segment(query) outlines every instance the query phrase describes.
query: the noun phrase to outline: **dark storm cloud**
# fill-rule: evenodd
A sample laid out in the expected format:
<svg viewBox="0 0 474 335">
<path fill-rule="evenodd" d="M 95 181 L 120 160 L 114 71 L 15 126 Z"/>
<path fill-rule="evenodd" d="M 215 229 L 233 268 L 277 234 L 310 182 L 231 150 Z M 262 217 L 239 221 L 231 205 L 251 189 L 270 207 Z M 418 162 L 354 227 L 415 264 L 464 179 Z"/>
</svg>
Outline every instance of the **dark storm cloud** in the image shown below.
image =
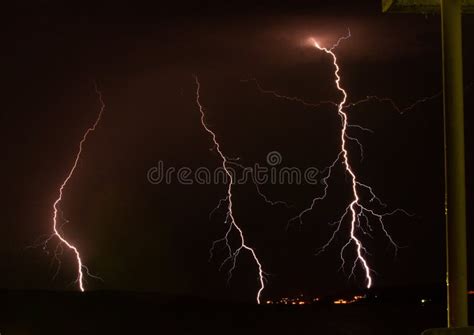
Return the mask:
<svg viewBox="0 0 474 335">
<path fill-rule="evenodd" d="M 338 51 L 344 62 L 352 63 L 363 62 L 401 62 L 423 56 L 428 53 L 434 53 L 435 59 L 439 57 L 440 38 L 439 31 L 439 17 L 433 16 L 427 18 L 415 17 L 403 18 L 399 16 L 383 15 L 369 15 L 362 20 L 358 16 L 315 15 L 267 14 L 259 16 L 248 14 L 245 19 L 233 17 L 224 22 L 218 18 L 182 20 L 178 29 L 168 31 L 169 35 L 145 42 L 154 45 L 159 45 L 164 50 L 170 50 L 169 55 L 174 55 L 173 50 L 181 50 L 184 54 L 178 58 L 171 56 L 168 60 L 182 69 L 196 62 L 196 67 L 208 66 L 217 71 L 232 71 L 228 64 L 238 62 L 240 66 L 235 68 L 239 70 L 243 69 L 246 63 L 260 63 L 291 67 L 303 63 L 311 63 L 321 57 L 308 42 L 308 38 L 315 38 L 323 45 L 330 47 L 341 37 L 346 35 L 349 28 L 352 37 L 342 43 Z"/>
<path fill-rule="evenodd" d="M 144 48 L 149 48 L 149 52 L 163 68 L 175 65 L 179 69 L 202 66 L 225 67 L 231 62 L 250 62 L 262 60 L 267 63 L 292 65 L 299 62 L 311 62 L 314 58 L 314 53 L 307 43 L 309 37 L 317 38 L 325 45 L 331 45 L 350 28 L 353 37 L 340 48 L 346 61 L 359 60 L 383 61 L 416 56 L 422 50 L 438 48 L 439 32 L 439 17 L 433 16 L 422 19 L 418 16 L 381 15 L 378 3 L 354 4 L 348 1 L 331 2 L 323 1 L 274 2 L 270 1 L 251 2 L 241 1 L 220 2 L 216 1 L 196 2 L 155 3 L 148 1 L 131 2 L 92 1 L 66 3 L 53 0 L 46 0 L 35 4 L 21 3 L 11 4 L 13 15 L 6 17 L 7 21 L 13 21 L 17 32 L 34 30 L 37 35 L 54 33 L 63 35 L 66 40 L 88 35 L 91 43 L 102 43 L 104 47 L 111 46 L 114 54 L 106 54 L 110 58 L 133 57 Z M 177 50 L 182 51 L 178 58 L 175 54 Z M 359 14 L 365 11 L 363 20 Z M 125 47 L 120 50 L 119 42 Z M 122 36 L 117 36 L 117 32 L 122 32 Z"/>
<path fill-rule="evenodd" d="M 314 56 L 307 52 L 295 51 L 298 47 L 303 48 L 308 47 L 307 37 L 315 38 L 321 45 L 330 47 L 342 36 L 347 35 L 347 30 L 351 31 L 352 37 L 342 43 L 340 49 L 345 60 L 352 61 L 368 60 L 373 61 L 388 61 L 403 58 L 408 58 L 420 55 L 423 49 L 426 53 L 426 48 L 436 48 L 439 37 L 439 17 L 433 16 L 420 20 L 420 17 L 398 17 L 387 14 L 382 16 L 374 13 L 361 20 L 360 17 L 344 15 L 340 16 L 315 15 L 311 16 L 307 15 L 282 19 L 272 27 L 267 27 L 266 34 L 287 47 L 288 53 L 292 52 L 291 62 L 308 61 L 308 57 Z M 400 26 L 402 20 L 404 24 Z"/>
</svg>

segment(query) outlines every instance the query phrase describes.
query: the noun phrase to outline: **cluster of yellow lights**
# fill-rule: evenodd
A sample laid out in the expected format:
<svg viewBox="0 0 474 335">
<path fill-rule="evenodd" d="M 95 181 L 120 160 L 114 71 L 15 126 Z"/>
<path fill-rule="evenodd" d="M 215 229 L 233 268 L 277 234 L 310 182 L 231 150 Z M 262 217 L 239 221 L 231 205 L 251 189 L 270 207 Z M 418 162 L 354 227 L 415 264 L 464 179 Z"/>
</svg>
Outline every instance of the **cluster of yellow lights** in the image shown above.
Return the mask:
<svg viewBox="0 0 474 335">
<path fill-rule="evenodd" d="M 320 298 L 317 297 L 312 299 L 304 299 L 302 294 L 301 296 L 294 298 L 289 298 L 285 297 L 275 301 L 271 300 L 267 300 L 265 304 L 273 304 L 294 305 L 305 305 L 320 302 Z M 347 299 L 341 298 L 333 301 L 333 304 L 339 305 L 343 305 L 356 303 L 362 301 L 360 300 L 366 299 L 366 295 L 357 295 L 352 297 L 352 299 Z M 424 304 L 431 302 L 431 299 L 421 299 L 421 303 Z M 474 290 L 468 291 L 468 295 L 474 295 Z"/>
<path fill-rule="evenodd" d="M 318 297 L 310 299 L 305 299 L 302 294 L 301 296 L 294 298 L 289 298 L 285 297 L 278 300 L 267 300 L 265 304 L 272 304 L 293 305 L 303 305 L 315 303 L 319 302 L 321 300 Z M 333 304 L 340 305 L 350 304 L 354 303 L 359 302 L 364 299 L 366 299 L 366 295 L 357 295 L 352 297 L 352 299 L 345 299 L 341 298 L 333 301 Z"/>
<path fill-rule="evenodd" d="M 305 305 L 317 302 L 321 299 L 317 297 L 310 299 L 305 299 L 302 294 L 301 296 L 294 298 L 289 298 L 285 297 L 278 300 L 272 301 L 274 300 L 268 300 L 267 299 L 266 304 L 273 304 L 294 305 Z"/>
<path fill-rule="evenodd" d="M 350 304 L 355 303 L 363 299 L 365 299 L 365 296 L 356 295 L 358 296 L 354 296 L 351 300 L 341 299 L 336 300 L 332 303 L 337 304 Z"/>
</svg>

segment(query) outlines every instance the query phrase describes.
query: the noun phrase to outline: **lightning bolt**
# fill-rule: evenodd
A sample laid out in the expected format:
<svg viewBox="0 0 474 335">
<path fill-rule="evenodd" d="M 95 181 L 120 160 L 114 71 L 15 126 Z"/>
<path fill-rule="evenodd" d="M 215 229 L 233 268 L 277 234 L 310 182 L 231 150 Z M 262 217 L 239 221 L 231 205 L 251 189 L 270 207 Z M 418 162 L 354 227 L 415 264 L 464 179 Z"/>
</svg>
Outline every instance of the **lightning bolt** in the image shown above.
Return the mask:
<svg viewBox="0 0 474 335">
<path fill-rule="evenodd" d="M 262 265 L 254 249 L 247 245 L 242 228 L 236 222 L 233 211 L 232 193 L 232 189 L 234 182 L 233 176 L 228 167 L 229 159 L 225 156 L 217 139 L 216 135 L 207 125 L 205 119 L 205 110 L 200 101 L 200 83 L 198 77 L 194 75 L 196 86 L 196 103 L 199 109 L 201 116 L 201 124 L 205 131 L 211 136 L 214 147 L 222 162 L 222 167 L 229 179 L 227 187 L 226 197 L 219 202 L 223 202 L 227 203 L 227 210 L 225 223 L 229 225 L 223 238 L 214 241 L 210 252 L 212 257 L 212 251 L 218 243 L 224 243 L 228 252 L 228 255 L 221 265 L 221 269 L 226 263 L 230 262 L 231 266 L 229 270 L 229 281 L 236 266 L 237 257 L 242 250 L 245 250 L 249 252 L 253 258 L 258 270 L 258 276 L 259 288 L 256 297 L 257 304 L 260 304 L 261 294 L 265 287 L 265 274 L 263 270 Z M 235 250 L 230 246 L 229 238 L 233 230 L 237 231 L 238 236 L 240 240 L 240 244 Z"/>
<path fill-rule="evenodd" d="M 80 140 L 73 164 L 64 180 L 59 188 L 58 197 L 53 204 L 53 214 L 52 218 L 53 228 L 53 233 L 44 243 L 44 247 L 45 249 L 49 241 L 53 238 L 59 239 L 59 243 L 56 249 L 54 257 L 58 262 L 58 264 L 61 264 L 58 253 L 63 254 L 63 245 L 70 249 L 75 256 L 77 264 L 77 274 L 75 282 L 78 284 L 80 291 L 84 292 L 84 273 L 92 277 L 99 279 L 101 278 L 91 275 L 87 267 L 83 263 L 78 247 L 67 240 L 62 231 L 61 227 L 58 223 L 58 218 L 60 211 L 60 204 L 63 199 L 63 194 L 66 187 L 73 175 L 77 167 L 83 148 L 83 146 L 91 132 L 95 131 L 95 130 L 100 121 L 106 104 L 103 101 L 101 92 L 98 89 L 97 85 L 95 85 L 95 91 L 98 96 L 101 106 L 97 117 L 93 125 L 86 130 L 81 140 Z"/>
<path fill-rule="evenodd" d="M 358 182 L 356 175 L 350 164 L 346 140 L 348 137 L 346 133 L 348 126 L 348 117 L 344 110 L 344 106 L 347 100 L 348 94 L 341 86 L 340 67 L 339 67 L 336 55 L 333 51 L 339 44 L 341 40 L 340 38 L 337 43 L 330 49 L 320 46 L 318 42 L 314 39 L 314 46 L 327 54 L 332 58 L 335 69 L 334 75 L 336 87 L 342 93 L 342 98 L 338 105 L 338 113 L 341 118 L 342 126 L 340 140 L 341 138 L 341 147 L 342 159 L 345 170 L 351 177 L 352 189 L 352 195 L 353 199 L 347 208 L 340 221 L 340 223 L 350 210 L 350 238 L 341 251 L 341 258 L 344 259 L 343 254 L 344 250 L 349 244 L 354 243 L 356 247 L 357 258 L 356 260 L 361 264 L 366 276 L 366 285 L 369 289 L 372 285 L 371 270 L 365 257 L 366 250 L 361 241 L 356 235 L 356 223 L 357 225 L 359 215 L 362 214 L 365 208 L 361 205 L 358 189 L 359 185 L 366 186 Z M 350 34 L 344 38 L 350 38 Z"/>
<path fill-rule="evenodd" d="M 335 50 L 341 42 L 351 37 L 350 30 L 348 34 L 342 37 L 330 48 L 321 46 L 315 39 L 311 39 L 311 45 L 331 58 L 334 69 L 334 83 L 341 96 L 340 101 L 323 101 L 315 103 L 308 102 L 298 97 L 283 95 L 275 91 L 263 88 L 255 78 L 241 81 L 246 82 L 253 82 L 261 93 L 273 96 L 277 98 L 301 104 L 307 107 L 315 108 L 327 105 L 336 107 L 341 123 L 340 141 L 341 145 L 340 150 L 335 160 L 328 166 L 322 170 L 321 184 L 323 187 L 321 195 L 314 198 L 308 207 L 304 209 L 287 223 L 298 221 L 302 223 L 304 215 L 312 211 L 318 203 L 326 198 L 332 172 L 338 164 L 342 165 L 346 174 L 350 177 L 351 189 L 351 200 L 340 218 L 331 224 L 335 229 L 327 242 L 318 250 L 317 255 L 325 251 L 331 244 L 346 222 L 349 221 L 349 235 L 347 241 L 340 250 L 341 267 L 344 271 L 345 263 L 344 252 L 350 245 L 354 245 L 356 255 L 349 277 L 353 276 L 357 267 L 361 267 L 365 275 L 365 282 L 367 289 L 373 285 L 372 271 L 367 258 L 368 252 L 363 243 L 361 236 L 367 236 L 371 238 L 372 227 L 370 221 L 375 220 L 390 243 L 394 248 L 396 253 L 400 247 L 396 243 L 389 233 L 384 223 L 384 217 L 400 213 L 410 216 L 413 216 L 401 208 L 390 211 L 379 212 L 369 207 L 366 198 L 370 204 L 375 203 L 382 207 L 388 207 L 376 195 L 371 187 L 359 181 L 355 171 L 351 165 L 350 154 L 347 144 L 347 140 L 356 142 L 359 146 L 363 159 L 363 147 L 357 138 L 349 135 L 347 130 L 354 128 L 364 131 L 372 132 L 372 130 L 359 125 L 349 123 L 348 116 L 346 111 L 359 105 L 371 102 L 387 103 L 396 111 L 401 114 L 412 110 L 420 104 L 434 99 L 440 96 L 441 92 L 416 100 L 408 106 L 403 108 L 399 107 L 393 99 L 370 96 L 355 102 L 348 102 L 348 94 L 341 84 L 340 68 Z"/>
</svg>

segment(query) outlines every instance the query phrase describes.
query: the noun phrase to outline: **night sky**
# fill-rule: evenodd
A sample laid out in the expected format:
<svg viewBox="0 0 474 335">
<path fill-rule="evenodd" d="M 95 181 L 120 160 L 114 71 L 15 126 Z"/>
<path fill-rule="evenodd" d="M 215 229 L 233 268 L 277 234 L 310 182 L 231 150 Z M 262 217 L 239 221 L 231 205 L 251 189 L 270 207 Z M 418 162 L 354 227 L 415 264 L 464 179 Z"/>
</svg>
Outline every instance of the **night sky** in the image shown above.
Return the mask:
<svg viewBox="0 0 474 335">
<path fill-rule="evenodd" d="M 265 164 L 266 155 L 273 150 L 282 154 L 284 166 L 325 168 L 339 152 L 340 120 L 333 106 L 313 108 L 260 93 L 249 79 L 255 77 L 264 88 L 311 102 L 338 99 L 331 60 L 327 55 L 304 44 L 311 35 L 329 47 L 350 28 L 352 37 L 336 49 L 343 83 L 352 102 L 370 95 L 389 97 L 403 108 L 423 96 L 432 96 L 441 90 L 440 16 L 381 14 L 380 1 L 336 1 L 226 1 L 176 2 L 142 1 L 78 1 L 73 4 L 47 0 L 7 5 L 2 11 L 2 21 L 5 25 L 2 52 L 2 131 L 3 153 L 2 222 L 0 230 L 0 288 L 19 289 L 76 290 L 74 256 L 65 249 L 61 269 L 55 278 L 56 265 L 52 256 L 57 240 L 52 240 L 46 254 L 39 243 L 51 233 L 53 202 L 74 158 L 81 135 L 94 121 L 100 106 L 93 84 L 97 83 L 106 106 L 101 122 L 86 144 L 78 168 L 65 191 L 61 208 L 69 221 L 63 228 L 65 235 L 78 246 L 87 267 L 104 280 L 89 279 L 85 287 L 92 290 L 139 290 L 226 300 L 253 301 L 258 287 L 256 267 L 247 253 L 242 253 L 229 286 L 225 269 L 218 271 L 225 253 L 217 247 L 214 260 L 209 261 L 209 246 L 225 233 L 224 210 L 209 219 L 209 213 L 225 194 L 226 185 L 149 184 L 146 172 L 162 160 L 166 167 L 217 168 L 221 163 L 201 125 L 193 74 L 199 75 L 207 119 L 228 157 L 240 157 L 241 165 Z M 362 182 L 370 184 L 390 209 L 400 207 L 414 214 L 411 218 L 400 214 L 386 219 L 388 229 L 402 247 L 397 254 L 374 222 L 374 239 L 364 238 L 377 287 L 441 284 L 445 281 L 443 204 L 444 200 L 442 100 L 437 97 L 401 115 L 387 103 L 366 103 L 348 111 L 350 121 L 372 129 L 373 133 L 352 130 L 365 147 L 363 162 L 356 145 L 350 144 L 352 164 Z M 304 217 L 304 224 L 287 225 L 288 220 L 310 204 L 313 197 L 321 193 L 321 185 L 261 185 L 262 191 L 273 200 L 287 200 L 294 208 L 266 205 L 251 184 L 235 186 L 234 213 L 269 276 L 263 298 L 301 294 L 321 295 L 364 287 L 364 276 L 359 267 L 354 279 L 340 271 L 339 250 L 346 241 L 347 229 L 324 254 L 314 256 L 334 230 L 328 223 L 338 219 L 349 202 L 349 185 L 341 167 L 334 172 L 327 199 Z M 472 118 L 474 69 L 474 17 L 464 16 L 464 65 L 468 199 L 468 244 L 472 242 L 473 196 Z M 471 245 L 469 265 L 474 259 Z"/>
</svg>

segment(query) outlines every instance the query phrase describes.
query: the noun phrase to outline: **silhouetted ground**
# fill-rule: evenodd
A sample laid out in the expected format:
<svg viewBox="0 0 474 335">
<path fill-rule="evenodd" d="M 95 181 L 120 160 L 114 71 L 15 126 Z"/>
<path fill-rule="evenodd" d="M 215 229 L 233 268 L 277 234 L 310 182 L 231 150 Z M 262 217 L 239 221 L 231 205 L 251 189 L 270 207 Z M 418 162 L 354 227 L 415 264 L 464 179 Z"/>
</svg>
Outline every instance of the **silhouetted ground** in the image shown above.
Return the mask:
<svg viewBox="0 0 474 335">
<path fill-rule="evenodd" d="M 0 335 L 53 334 L 254 334 L 351 334 L 355 335 L 386 334 L 420 334 L 423 329 L 434 327 L 442 327 L 445 323 L 445 306 L 440 303 L 427 304 L 394 302 L 376 302 L 340 306 L 327 304 L 296 306 L 238 304 L 210 302 L 198 299 L 172 298 L 152 293 L 94 292 L 78 293 L 74 292 L 14 291 L 2 291 L 0 295 L 1 306 L 0 325 Z"/>
</svg>

